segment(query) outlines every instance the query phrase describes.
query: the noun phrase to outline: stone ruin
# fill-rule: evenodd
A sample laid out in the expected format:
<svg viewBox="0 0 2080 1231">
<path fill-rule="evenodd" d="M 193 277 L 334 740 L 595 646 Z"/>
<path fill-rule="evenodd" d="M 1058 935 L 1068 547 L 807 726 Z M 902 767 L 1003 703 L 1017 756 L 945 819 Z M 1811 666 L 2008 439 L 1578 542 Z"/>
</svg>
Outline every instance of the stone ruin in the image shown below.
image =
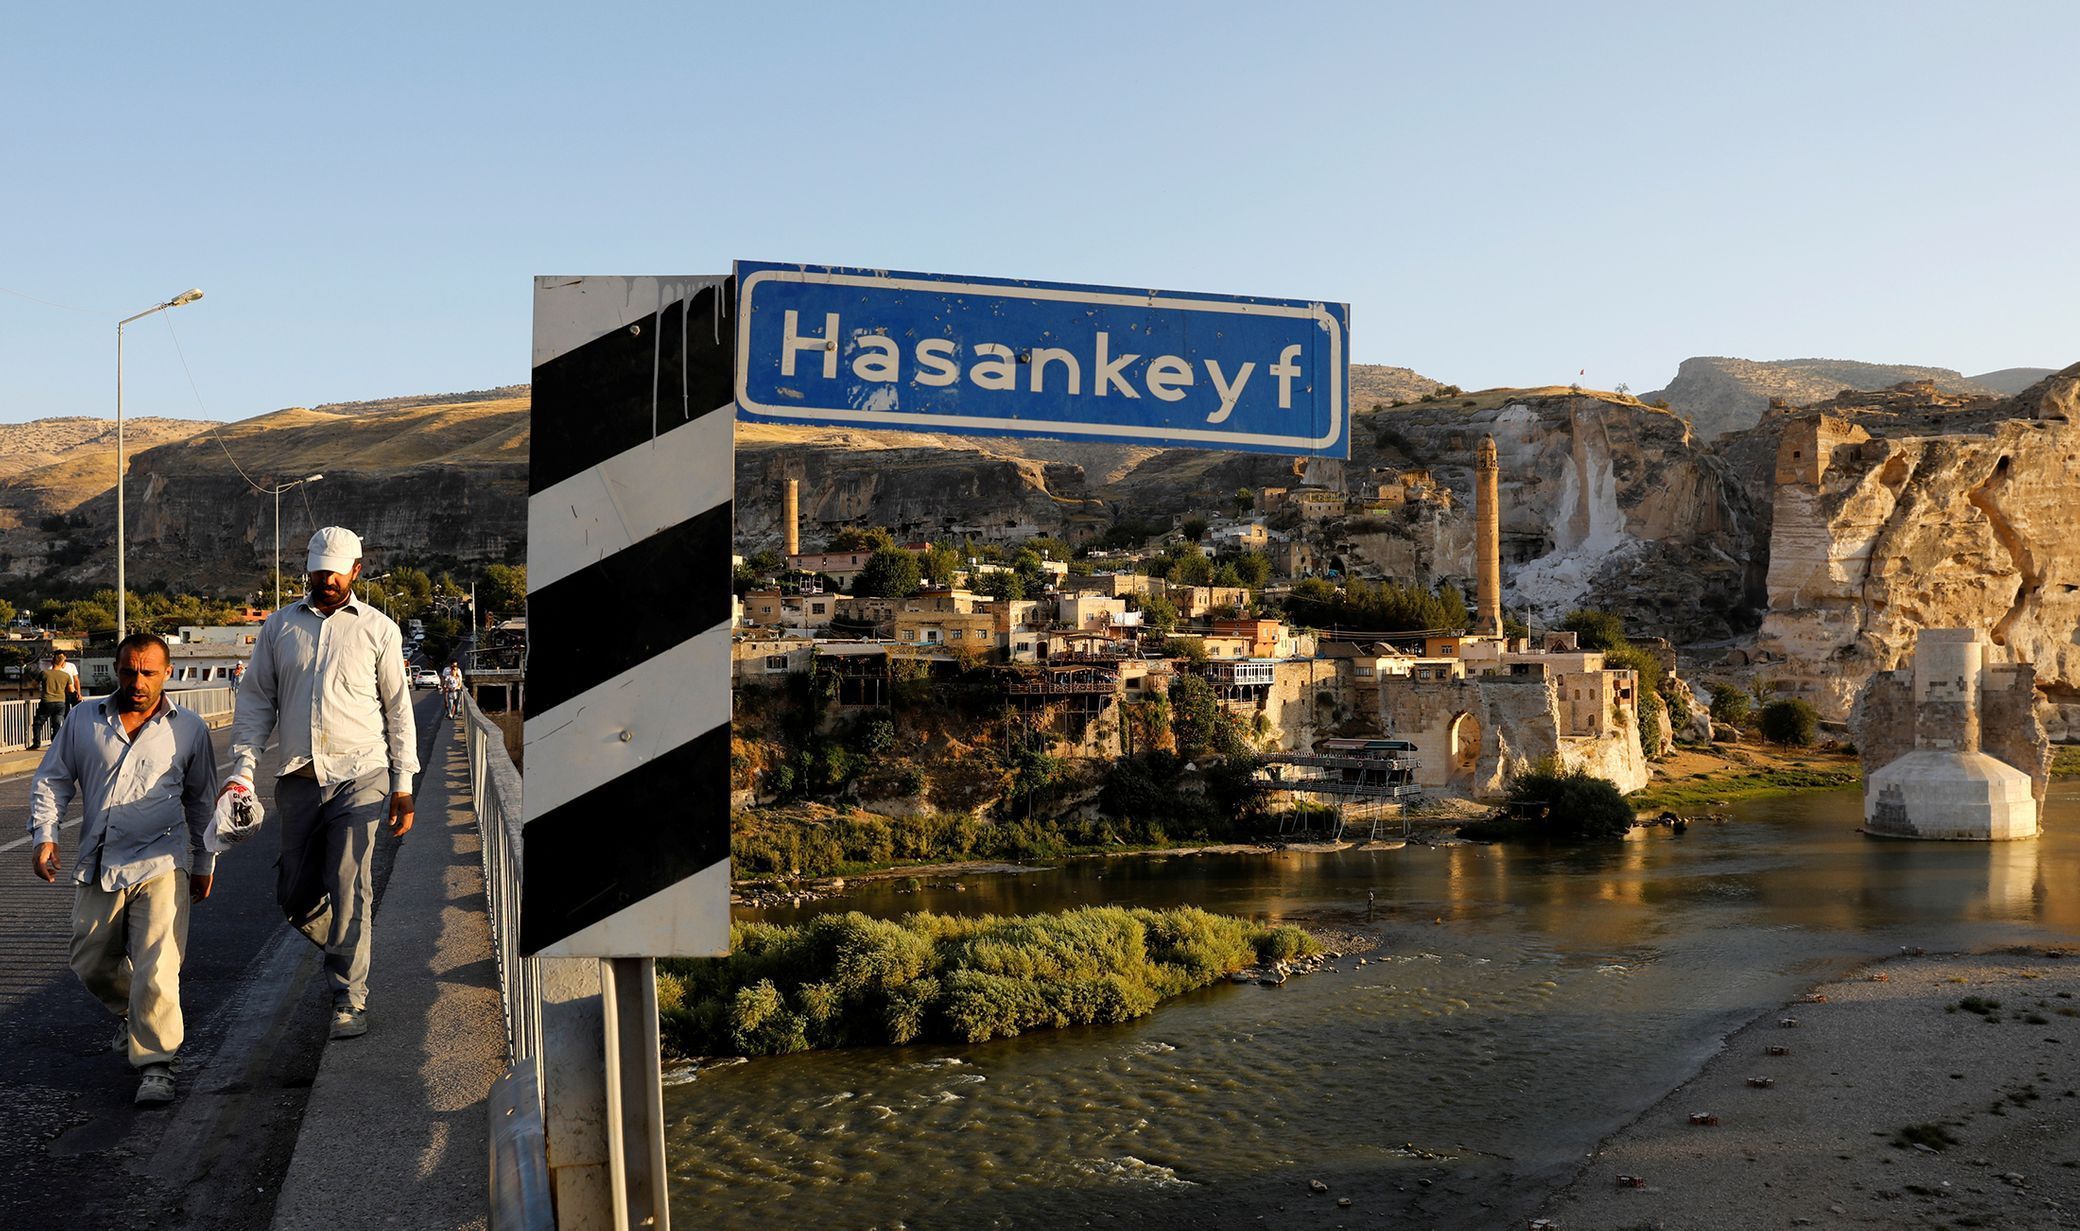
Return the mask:
<svg viewBox="0 0 2080 1231">
<path fill-rule="evenodd" d="M 1859 695 L 1850 721 L 1865 773 L 1865 833 L 1880 837 L 1981 841 L 2036 837 L 2041 807 L 2048 784 L 2049 742 L 2035 711 L 2035 670 L 2028 664 L 1987 664 L 1988 641 L 1978 629 L 1921 629 L 1909 662 L 1897 670 L 1874 674 Z"/>
</svg>

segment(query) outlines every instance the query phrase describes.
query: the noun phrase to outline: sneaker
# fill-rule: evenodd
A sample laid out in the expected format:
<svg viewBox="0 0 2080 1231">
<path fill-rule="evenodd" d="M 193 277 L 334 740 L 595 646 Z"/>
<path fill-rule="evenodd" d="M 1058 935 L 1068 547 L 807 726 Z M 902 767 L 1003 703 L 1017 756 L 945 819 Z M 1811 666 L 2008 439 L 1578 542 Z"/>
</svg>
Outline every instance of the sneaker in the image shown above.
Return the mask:
<svg viewBox="0 0 2080 1231">
<path fill-rule="evenodd" d="M 366 1010 L 343 1007 L 335 1010 L 332 1016 L 329 1037 L 333 1039 L 345 1039 L 358 1037 L 365 1034 L 368 1028 Z"/>
<path fill-rule="evenodd" d="M 111 1050 L 120 1054 L 127 1054 L 130 1038 L 127 1016 L 119 1019 L 111 1044 Z"/>
<path fill-rule="evenodd" d="M 139 1106 L 170 1104 L 175 1098 L 175 1085 L 170 1066 L 163 1064 L 153 1064 L 144 1067 L 134 1101 Z"/>
</svg>

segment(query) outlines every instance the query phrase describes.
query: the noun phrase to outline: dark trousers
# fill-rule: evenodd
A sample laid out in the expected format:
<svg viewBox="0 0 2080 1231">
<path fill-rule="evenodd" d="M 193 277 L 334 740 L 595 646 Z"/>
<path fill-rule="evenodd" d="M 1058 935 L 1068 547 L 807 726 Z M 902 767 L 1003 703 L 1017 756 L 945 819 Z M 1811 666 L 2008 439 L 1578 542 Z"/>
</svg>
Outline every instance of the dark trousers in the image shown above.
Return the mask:
<svg viewBox="0 0 2080 1231">
<path fill-rule="evenodd" d="M 365 1008 L 371 946 L 373 849 L 377 825 L 386 812 L 388 771 L 377 770 L 351 781 L 322 787 L 315 778 L 291 774 L 276 779 L 276 807 L 282 826 L 282 849 L 277 865 L 277 902 L 292 925 L 325 951 L 324 965 L 335 1008 Z"/>
<path fill-rule="evenodd" d="M 61 701 L 39 701 L 31 729 L 31 748 L 37 748 L 42 742 L 42 732 L 47 721 L 53 740 L 67 715 L 68 707 L 66 703 Z"/>
</svg>

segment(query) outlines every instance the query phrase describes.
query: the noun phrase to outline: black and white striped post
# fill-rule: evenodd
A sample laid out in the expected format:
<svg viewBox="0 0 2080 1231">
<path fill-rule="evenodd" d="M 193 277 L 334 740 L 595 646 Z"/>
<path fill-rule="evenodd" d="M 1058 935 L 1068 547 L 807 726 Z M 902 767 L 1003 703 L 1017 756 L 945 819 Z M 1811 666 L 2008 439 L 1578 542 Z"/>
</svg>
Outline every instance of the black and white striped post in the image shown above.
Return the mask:
<svg viewBox="0 0 2080 1231">
<path fill-rule="evenodd" d="M 721 956 L 728 950 L 731 561 L 733 470 L 733 279 L 720 277 L 546 277 L 536 279 L 528 548 L 529 653 L 525 693 L 525 809 L 521 949 L 538 958 L 599 959 L 597 991 L 589 990 L 589 965 L 558 964 L 579 976 L 570 1000 L 544 1006 L 549 1151 L 561 1212 L 608 1202 L 614 1227 L 668 1227 L 653 959 L 665 956 Z M 559 1067 L 555 1034 L 574 1063 Z"/>
</svg>

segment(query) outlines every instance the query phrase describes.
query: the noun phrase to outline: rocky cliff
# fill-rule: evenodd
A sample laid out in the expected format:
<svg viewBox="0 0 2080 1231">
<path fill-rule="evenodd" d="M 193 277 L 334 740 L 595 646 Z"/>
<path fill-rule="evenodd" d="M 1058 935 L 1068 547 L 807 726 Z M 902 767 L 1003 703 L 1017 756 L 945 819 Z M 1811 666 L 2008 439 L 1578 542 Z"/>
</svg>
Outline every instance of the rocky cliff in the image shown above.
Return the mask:
<svg viewBox="0 0 2080 1231">
<path fill-rule="evenodd" d="M 1713 356 L 1684 359 L 1675 378 L 1666 388 L 1644 395 L 1646 402 L 1666 402 L 1672 410 L 1690 419 L 1699 438 L 1708 441 L 1755 424 L 1774 400 L 1796 407 L 1833 397 L 1844 390 L 1876 390 L 1907 381 L 1931 381 L 1943 392 L 1995 396 L 2013 393 L 2015 389 L 1984 383 L 1947 368 L 1881 364 L 1829 359 L 1800 359 L 1765 361 Z M 2025 369 L 2010 369 L 1989 376 L 2008 377 Z"/>
<path fill-rule="evenodd" d="M 1360 416 L 1349 472 L 1355 486 L 1389 477 L 1398 466 L 1420 466 L 1455 494 L 1448 508 L 1431 505 L 1390 520 L 1382 543 L 1362 537 L 1353 545 L 1396 578 L 1467 582 L 1473 576 L 1472 457 L 1482 435 L 1494 434 L 1498 448 L 1505 606 L 1515 612 L 1550 622 L 1583 605 L 1617 610 L 1636 631 L 1658 633 L 1685 642 L 1729 637 L 1752 628 L 1760 613 L 1748 608 L 1751 564 L 1744 549 L 1755 516 L 1744 488 L 1718 458 L 1695 442 L 1682 418 L 1622 395 L 1555 389 L 1491 391 Z"/>
<path fill-rule="evenodd" d="M 325 410 L 289 409 L 195 435 L 205 424 L 181 423 L 183 439 L 140 446 L 128 423 L 128 574 L 133 589 L 159 582 L 225 594 L 249 591 L 271 579 L 276 503 L 242 478 L 239 467 L 261 486 L 322 472 L 323 480 L 283 495 L 280 530 L 290 572 L 300 567 L 300 548 L 316 524 L 344 524 L 363 534 L 373 567 L 395 562 L 478 564 L 517 558 L 524 546 L 528 423 L 526 398 L 508 396 L 475 401 L 406 398 L 403 405 L 362 404 Z M 43 586 L 113 584 L 114 494 L 108 479 L 113 454 L 98 446 L 0 481 L 0 571 Z"/>
<path fill-rule="evenodd" d="M 1769 611 L 1757 640 L 1758 671 L 1811 700 L 1828 717 L 1843 717 L 1870 674 L 1895 668 L 1925 626 L 1987 629 L 2000 660 L 2034 664 L 2041 717 L 2053 739 L 2080 739 L 2080 494 L 2073 477 L 2080 462 L 2080 367 L 2073 366 L 2003 403 L 1956 397 L 1922 386 L 1837 398 L 1776 425 L 1775 498 L 1767 577 Z"/>
</svg>

